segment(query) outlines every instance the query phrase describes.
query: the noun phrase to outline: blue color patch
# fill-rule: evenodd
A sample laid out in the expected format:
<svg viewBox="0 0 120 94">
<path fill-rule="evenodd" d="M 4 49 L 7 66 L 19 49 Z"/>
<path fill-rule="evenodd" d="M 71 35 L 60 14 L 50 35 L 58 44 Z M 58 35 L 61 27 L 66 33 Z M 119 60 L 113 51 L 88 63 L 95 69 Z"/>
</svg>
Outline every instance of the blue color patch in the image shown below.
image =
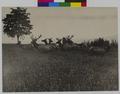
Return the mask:
<svg viewBox="0 0 120 94">
<path fill-rule="evenodd" d="M 38 8 L 39 6 L 42 7 L 48 7 L 49 5 L 49 3 L 38 2 Z"/>
<path fill-rule="evenodd" d="M 49 7 L 55 7 L 59 6 L 59 3 L 55 2 L 50 2 L 49 5 Z"/>
</svg>

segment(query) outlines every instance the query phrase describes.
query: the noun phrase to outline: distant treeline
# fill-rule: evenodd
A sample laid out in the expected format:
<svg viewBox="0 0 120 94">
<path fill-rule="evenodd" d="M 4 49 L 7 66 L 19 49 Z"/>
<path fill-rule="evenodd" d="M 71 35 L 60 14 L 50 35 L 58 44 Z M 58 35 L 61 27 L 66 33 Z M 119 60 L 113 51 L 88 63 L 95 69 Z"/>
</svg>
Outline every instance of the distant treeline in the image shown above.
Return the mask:
<svg viewBox="0 0 120 94">
<path fill-rule="evenodd" d="M 103 47 L 101 48 L 106 47 L 118 47 L 118 42 L 116 40 L 112 40 L 110 41 L 103 38 L 98 38 L 96 39 L 92 40 L 94 41 L 85 41 L 79 44 L 86 46 L 84 47 L 88 47 L 88 48 L 92 46 L 97 47 Z"/>
<path fill-rule="evenodd" d="M 111 40 L 111 41 L 103 39 L 104 38 L 100 38 L 96 39 L 92 41 L 85 41 L 79 44 L 76 44 L 80 46 L 78 48 L 80 49 L 84 52 L 88 52 L 94 54 L 103 54 L 101 55 L 105 54 L 105 53 L 110 51 L 111 49 L 115 48 L 116 49 L 117 48 L 118 50 L 118 42 L 115 40 Z"/>
</svg>

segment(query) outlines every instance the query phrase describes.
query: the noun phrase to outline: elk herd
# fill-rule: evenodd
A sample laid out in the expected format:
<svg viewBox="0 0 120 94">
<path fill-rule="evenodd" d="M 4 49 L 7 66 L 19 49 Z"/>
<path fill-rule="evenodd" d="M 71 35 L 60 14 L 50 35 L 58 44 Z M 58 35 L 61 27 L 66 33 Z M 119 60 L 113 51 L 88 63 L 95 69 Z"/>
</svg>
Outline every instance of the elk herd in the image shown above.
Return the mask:
<svg viewBox="0 0 120 94">
<path fill-rule="evenodd" d="M 37 36 L 39 37 L 35 37 L 31 36 L 31 41 L 32 39 L 31 43 L 32 47 L 33 47 L 39 50 L 41 49 L 50 50 L 80 50 L 86 52 L 92 53 L 95 54 L 93 53 L 103 54 L 109 51 L 110 49 L 110 45 L 109 41 L 105 41 L 101 38 L 99 38 L 99 40 L 93 42 L 89 42 L 77 43 L 73 42 L 72 39 L 74 36 L 72 35 L 70 35 L 66 37 L 60 38 L 62 39 L 58 38 L 56 38 L 53 42 L 53 39 L 51 38 L 46 38 L 41 40 L 42 43 L 43 41 L 44 45 L 40 44 L 37 43 L 37 41 L 43 36 L 41 35 Z M 102 42 L 102 47 L 101 45 Z M 103 44 L 104 42 L 104 46 Z"/>
<path fill-rule="evenodd" d="M 56 40 L 54 43 L 52 38 L 46 38 L 41 40 L 41 42 L 45 43 L 44 44 L 44 48 L 47 50 L 60 49 L 68 49 L 73 47 L 75 43 L 72 41 L 73 35 L 71 36 L 64 37 L 60 39 L 61 38 L 56 38 Z M 31 36 L 31 40 L 33 40 L 31 42 L 32 46 L 38 49 L 40 49 L 43 45 L 41 47 L 41 44 L 38 44 L 37 41 L 39 39 L 43 36 L 42 35 L 38 35 L 40 36 L 33 38 L 35 37 Z"/>
</svg>

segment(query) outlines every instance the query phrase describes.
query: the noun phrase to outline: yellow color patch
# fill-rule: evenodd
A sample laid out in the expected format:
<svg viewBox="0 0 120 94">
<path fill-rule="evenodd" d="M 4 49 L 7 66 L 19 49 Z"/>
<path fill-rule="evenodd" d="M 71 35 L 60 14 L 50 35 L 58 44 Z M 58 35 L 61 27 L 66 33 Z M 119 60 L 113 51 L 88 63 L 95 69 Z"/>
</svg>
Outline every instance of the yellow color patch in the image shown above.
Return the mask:
<svg viewBox="0 0 120 94">
<path fill-rule="evenodd" d="M 79 3 L 75 2 L 73 2 L 69 5 L 71 5 L 71 7 L 82 7 L 80 1 Z"/>
</svg>

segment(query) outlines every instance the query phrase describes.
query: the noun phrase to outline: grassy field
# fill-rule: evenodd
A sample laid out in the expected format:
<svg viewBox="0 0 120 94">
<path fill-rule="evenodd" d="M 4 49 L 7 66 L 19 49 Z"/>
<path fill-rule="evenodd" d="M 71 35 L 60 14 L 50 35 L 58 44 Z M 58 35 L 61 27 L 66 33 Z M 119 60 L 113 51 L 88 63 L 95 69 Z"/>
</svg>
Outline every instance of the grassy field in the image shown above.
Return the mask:
<svg viewBox="0 0 120 94">
<path fill-rule="evenodd" d="M 12 44 L 3 44 L 3 91 L 6 92 L 13 92 L 18 91 L 25 92 L 30 91 L 28 92 L 37 91 L 98 91 L 105 90 L 103 91 L 114 90 L 118 90 L 118 54 L 116 49 L 114 49 L 109 52 L 103 56 L 98 56 L 90 55 L 86 53 L 82 53 L 81 51 L 55 51 L 47 52 L 37 51 L 36 49 L 32 48 L 26 46 L 26 48 L 21 48 L 16 45 Z"/>
</svg>

